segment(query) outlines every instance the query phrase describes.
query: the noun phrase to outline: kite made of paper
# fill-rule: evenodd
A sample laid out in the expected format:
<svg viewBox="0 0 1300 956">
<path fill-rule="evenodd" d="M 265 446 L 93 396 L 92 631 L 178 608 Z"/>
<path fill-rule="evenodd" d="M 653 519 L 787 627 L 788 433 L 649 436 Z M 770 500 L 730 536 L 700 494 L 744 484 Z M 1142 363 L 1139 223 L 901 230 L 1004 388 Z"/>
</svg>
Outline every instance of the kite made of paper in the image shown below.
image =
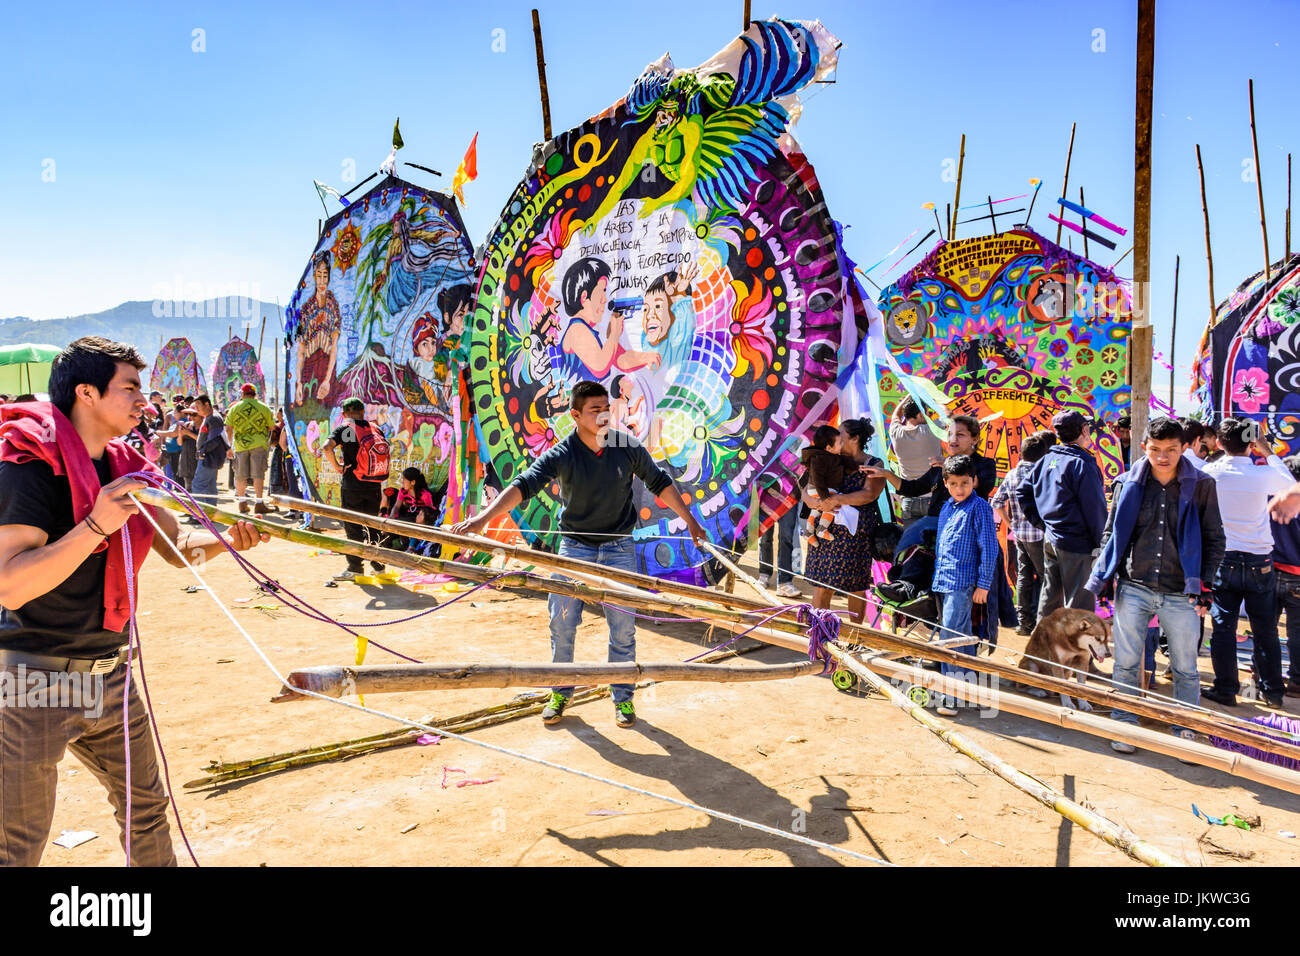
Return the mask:
<svg viewBox="0 0 1300 956">
<path fill-rule="evenodd" d="M 643 72 L 622 101 L 543 146 L 488 237 L 470 355 L 474 405 L 495 470 L 506 483 L 574 429 L 567 396 L 578 380 L 600 380 L 611 393 L 613 425 L 637 438 L 674 479 L 714 541 L 727 546 L 745 533 L 756 478 L 770 477 L 782 498 L 790 489 L 788 437 L 813 429 L 807 415 L 819 405 L 828 419 L 841 342 L 843 290 L 834 231 L 814 171 L 788 134 L 797 91 L 834 69 L 836 41 L 819 23 L 759 21 L 701 68 L 677 71 L 666 56 Z M 679 518 L 637 484 L 637 565 L 650 574 L 663 574 L 703 563 Z M 558 488 L 550 486 L 514 513 L 526 535 L 557 544 Z"/>
<path fill-rule="evenodd" d="M 211 374 L 212 390 L 210 394 L 214 407 L 223 411 L 241 399 L 242 384 L 251 383 L 256 387 L 258 398 L 267 400 L 264 375 L 255 350 L 251 345 L 239 337 L 235 337 L 221 347 L 214 362 Z"/>
<path fill-rule="evenodd" d="M 151 371 L 150 388 L 170 397 L 176 395 L 187 395 L 196 396 L 206 391 L 203 372 L 191 343 L 186 338 L 177 337 L 167 341 L 158 354 Z"/>
<path fill-rule="evenodd" d="M 1106 475 L 1117 476 L 1123 464 L 1113 422 L 1130 408 L 1131 393 L 1125 374 L 1132 311 L 1128 284 L 1103 267 L 1058 246 L 1029 229 L 939 243 L 916 267 L 882 292 L 878 301 L 888 345 L 903 373 L 926 376 L 947 398 L 949 415 L 970 414 L 983 422 L 979 452 L 995 460 L 1000 477 L 1018 462 L 1021 440 L 1038 429 L 1050 429 L 1053 415 L 1070 408 L 1097 419 L 1093 450 Z M 902 397 L 895 376 L 883 372 L 880 385 L 886 418 Z"/>
<path fill-rule="evenodd" d="M 471 246 L 454 199 L 389 176 L 328 221 L 286 310 L 286 412 L 291 434 L 291 452 L 307 485 L 303 491 L 320 500 L 340 502 L 340 474 L 328 464 L 322 465 L 323 447 L 342 418 L 341 405 L 354 396 L 365 402 L 365 417 L 384 431 L 390 447 L 390 474 L 395 479 L 406 466 L 421 468 L 432 488 L 447 482 L 470 425 L 459 380 L 465 354 L 460 340 L 472 303 L 476 269 Z"/>
<path fill-rule="evenodd" d="M 1263 270 L 1242 284 L 1217 309 L 1204 334 L 1194 370 L 1194 391 L 1208 420 L 1231 416 L 1265 422 L 1267 435 L 1280 455 L 1300 453 L 1300 253 L 1285 262 L 1272 265 L 1268 282 Z"/>
</svg>

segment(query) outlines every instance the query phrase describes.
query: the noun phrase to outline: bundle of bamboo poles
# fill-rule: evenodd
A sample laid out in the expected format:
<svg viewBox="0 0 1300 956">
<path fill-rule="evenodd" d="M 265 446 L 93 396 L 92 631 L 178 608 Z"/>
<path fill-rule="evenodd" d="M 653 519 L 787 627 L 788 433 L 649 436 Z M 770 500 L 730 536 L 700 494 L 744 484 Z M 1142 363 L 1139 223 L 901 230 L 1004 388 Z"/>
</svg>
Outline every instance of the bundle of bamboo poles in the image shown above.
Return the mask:
<svg viewBox="0 0 1300 956">
<path fill-rule="evenodd" d="M 276 502 L 292 509 L 472 551 L 494 552 L 572 577 L 581 576 L 581 582 L 513 571 L 497 581 L 496 586 L 521 587 L 596 603 L 613 603 L 633 609 L 711 619 L 715 626 L 733 631 L 746 630 L 772 614 L 752 636 L 769 643 L 805 653 L 808 649 L 805 626 L 798 621 L 798 605 L 781 608 L 775 598 L 749 598 L 611 568 L 490 539 L 455 534 L 444 529 L 362 514 L 302 499 L 276 496 Z M 1016 683 L 1075 698 L 1240 743 L 1277 755 L 1300 759 L 1300 746 L 1271 738 L 1243 725 L 1214 715 L 1127 694 L 1112 687 L 1101 688 L 1024 670 L 994 659 L 972 657 L 954 650 L 859 624 L 844 622 L 841 626 L 842 640 L 930 660 L 944 661 Z M 481 583 L 502 573 L 452 561 L 417 556 L 259 522 L 279 537 L 391 564 L 447 574 Z"/>
</svg>

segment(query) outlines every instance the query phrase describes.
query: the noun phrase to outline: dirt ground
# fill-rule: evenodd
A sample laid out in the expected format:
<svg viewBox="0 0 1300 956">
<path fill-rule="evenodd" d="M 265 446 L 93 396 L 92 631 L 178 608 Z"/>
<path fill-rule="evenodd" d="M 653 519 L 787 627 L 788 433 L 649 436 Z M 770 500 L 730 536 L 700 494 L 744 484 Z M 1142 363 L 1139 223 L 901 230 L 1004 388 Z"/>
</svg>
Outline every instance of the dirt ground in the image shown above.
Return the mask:
<svg viewBox="0 0 1300 956">
<path fill-rule="evenodd" d="M 187 592 L 194 578 L 152 556 L 141 575 L 141 631 L 149 683 L 184 828 L 200 864 L 229 866 L 490 865 L 861 865 L 865 863 L 460 741 L 405 747 L 197 791 L 181 788 L 211 761 L 244 759 L 390 730 L 394 723 L 321 701 L 269 704 L 278 683 L 205 592 Z M 824 677 L 773 682 L 659 685 L 638 693 L 636 728 L 617 729 L 609 699 L 573 707 L 561 724 L 547 728 L 534 716 L 470 733 L 480 740 L 902 865 L 1139 865 L 954 751 L 883 699 L 839 693 Z M 1104 740 L 1007 714 L 987 720 L 965 710 L 955 721 L 974 741 L 1191 865 L 1300 865 L 1300 840 L 1279 833 L 1300 833 L 1300 798 L 1158 754 L 1114 755 Z M 370 636 L 420 660 L 468 663 L 550 659 L 545 599 L 485 590 L 413 623 L 374 630 Z M 254 610 L 263 599 L 233 562 L 223 556 L 201 572 L 212 588 L 279 668 L 353 661 L 349 636 L 286 610 Z M 386 620 L 432 605 L 431 597 L 397 585 L 323 587 L 344 560 L 274 540 L 250 554 L 265 571 L 342 621 Z M 74 849 L 47 846 L 46 866 L 120 865 L 124 858 L 105 793 L 73 756 L 59 766 L 59 798 L 52 832 L 93 829 L 100 837 Z M 448 717 L 511 700 L 515 690 L 461 690 L 367 697 L 367 705 L 407 717 Z M 707 646 L 702 625 L 639 626 L 639 660 L 680 661 Z M 604 620 L 588 611 L 579 630 L 579 660 L 604 660 Z M 1192 814 L 1193 802 L 1210 814 L 1260 815 L 1258 830 L 1209 826 Z M 731 663 L 771 663 L 796 659 L 789 651 L 768 647 Z M 1004 629 L 1001 655 L 1025 642 Z M 372 647 L 368 663 L 396 660 Z M 189 865 L 176 827 L 177 855 Z M 1245 704 L 1236 713 L 1265 713 Z"/>
</svg>

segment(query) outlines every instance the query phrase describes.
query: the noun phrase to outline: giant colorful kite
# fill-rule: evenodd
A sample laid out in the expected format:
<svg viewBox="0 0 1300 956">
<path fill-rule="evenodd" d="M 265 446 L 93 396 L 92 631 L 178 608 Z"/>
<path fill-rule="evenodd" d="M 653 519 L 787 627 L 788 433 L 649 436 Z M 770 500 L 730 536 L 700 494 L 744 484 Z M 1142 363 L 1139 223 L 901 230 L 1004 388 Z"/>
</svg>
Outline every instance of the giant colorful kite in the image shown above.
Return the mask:
<svg viewBox="0 0 1300 956">
<path fill-rule="evenodd" d="M 1268 282 L 1263 271 L 1244 282 L 1217 309 L 1205 332 L 1195 365 L 1193 387 L 1207 419 L 1231 416 L 1250 418 L 1267 423 L 1267 434 L 1280 454 L 1287 455 L 1300 451 L 1300 252 L 1285 262 L 1272 265 Z"/>
<path fill-rule="evenodd" d="M 456 476 L 455 459 L 474 461 L 467 407 L 463 407 L 460 371 L 464 356 L 460 337 L 472 303 L 476 268 L 471 244 L 453 199 L 390 176 L 328 220 L 286 312 L 286 341 L 289 345 L 285 405 L 292 436 L 291 452 L 307 485 L 304 491 L 319 500 L 339 503 L 339 474 L 329 466 L 321 467 L 322 447 L 341 418 L 341 402 L 352 396 L 364 400 L 367 419 L 383 428 L 390 445 L 393 476 L 409 465 L 421 468 L 433 488 Z"/>
<path fill-rule="evenodd" d="M 1125 375 L 1131 312 L 1129 285 L 1106 268 L 1054 244 L 1026 227 L 1007 232 L 942 243 L 879 297 L 885 336 L 901 371 L 926 376 L 946 397 L 949 414 L 970 414 L 983 421 L 980 452 L 996 461 L 1000 476 L 1018 462 L 1021 439 L 1038 429 L 1050 429 L 1053 415 L 1071 407 L 1099 420 L 1093 443 L 1104 472 L 1114 477 L 1123 467 L 1113 421 L 1129 409 L 1131 394 Z M 884 416 L 889 416 L 902 395 L 895 376 L 881 377 Z"/>
<path fill-rule="evenodd" d="M 177 337 L 166 342 L 160 350 L 151 370 L 150 387 L 169 397 L 176 395 L 198 395 L 206 390 L 203 372 L 193 348 L 187 338 Z"/>
<path fill-rule="evenodd" d="M 667 56 L 646 68 L 625 97 L 606 111 L 544 145 L 490 233 L 473 324 L 470 365 L 475 410 L 496 472 L 507 482 L 573 429 L 567 393 L 579 379 L 601 380 L 610 390 L 616 423 L 639 439 L 676 480 L 714 540 L 729 544 L 745 534 L 758 477 L 771 476 L 773 502 L 788 494 L 792 440 L 832 413 L 843 323 L 853 330 L 854 315 L 846 306 L 837 237 L 813 169 L 790 136 L 799 91 L 835 69 L 837 41 L 818 23 L 760 21 L 697 70 L 676 70 Z M 643 492 L 636 535 L 639 566 L 652 575 L 684 570 L 705 560 L 684 535 L 682 523 L 661 502 Z M 516 517 L 529 536 L 554 545 L 559 498 L 549 488 L 517 510 Z M 849 358 L 857 337 L 849 332 Z"/>
<path fill-rule="evenodd" d="M 211 373 L 212 390 L 211 395 L 215 407 L 223 410 L 240 400 L 242 384 L 249 383 L 256 385 L 258 398 L 267 399 L 264 375 L 256 351 L 249 343 L 236 336 L 222 346 L 215 359 Z"/>
</svg>

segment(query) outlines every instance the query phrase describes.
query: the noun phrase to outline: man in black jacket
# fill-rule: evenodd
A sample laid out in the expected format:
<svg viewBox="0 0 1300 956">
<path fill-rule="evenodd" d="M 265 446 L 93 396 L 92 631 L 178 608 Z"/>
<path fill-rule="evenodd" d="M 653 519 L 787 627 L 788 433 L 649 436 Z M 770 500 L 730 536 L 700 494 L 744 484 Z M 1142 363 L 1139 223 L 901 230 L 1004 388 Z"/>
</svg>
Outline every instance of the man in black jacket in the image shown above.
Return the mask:
<svg viewBox="0 0 1300 956">
<path fill-rule="evenodd" d="M 1076 410 L 1054 415 L 1053 426 L 1059 442 L 1035 466 L 1028 480 L 1021 483 L 1017 491 L 1017 500 L 1027 520 L 1044 528 L 1044 577 L 1038 612 L 1040 620 L 1061 606 L 1095 611 L 1095 597 L 1085 586 L 1106 521 L 1106 499 L 1102 473 L 1091 452 L 1084 447 L 1090 436 L 1088 420 Z"/>
</svg>

